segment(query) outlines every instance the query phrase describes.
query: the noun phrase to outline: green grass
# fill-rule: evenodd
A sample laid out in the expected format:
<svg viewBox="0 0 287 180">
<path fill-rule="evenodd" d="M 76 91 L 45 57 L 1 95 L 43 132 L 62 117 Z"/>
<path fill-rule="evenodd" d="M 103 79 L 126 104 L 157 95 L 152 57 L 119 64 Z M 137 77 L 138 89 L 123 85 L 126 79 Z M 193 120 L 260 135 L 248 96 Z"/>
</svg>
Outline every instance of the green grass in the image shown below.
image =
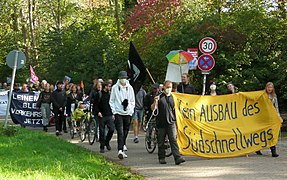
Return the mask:
<svg viewBox="0 0 287 180">
<path fill-rule="evenodd" d="M 8 129 L 8 137 L 7 134 L 7 129 L 3 129 L 0 123 L 0 179 L 59 179 L 145 179 L 141 176 L 132 174 L 128 168 L 119 165 L 108 161 L 101 156 L 96 154 L 76 145 L 71 144 L 60 138 L 46 134 L 40 131 L 33 131 L 23 128 L 17 127 Z M 10 135 L 14 130 L 14 134 Z"/>
</svg>

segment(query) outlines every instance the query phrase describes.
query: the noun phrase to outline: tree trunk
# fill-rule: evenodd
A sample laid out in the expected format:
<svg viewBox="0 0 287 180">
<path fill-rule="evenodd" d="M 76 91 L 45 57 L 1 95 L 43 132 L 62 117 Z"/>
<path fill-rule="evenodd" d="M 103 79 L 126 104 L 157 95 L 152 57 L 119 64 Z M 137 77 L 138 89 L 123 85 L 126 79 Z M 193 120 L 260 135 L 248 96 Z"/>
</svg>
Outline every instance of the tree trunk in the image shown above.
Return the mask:
<svg viewBox="0 0 287 180">
<path fill-rule="evenodd" d="M 118 0 L 115 0 L 115 15 L 117 26 L 117 32 L 119 36 L 120 34 L 120 27 L 119 12 L 119 7 Z"/>
<path fill-rule="evenodd" d="M 21 26 L 21 27 L 23 38 L 24 47 L 25 51 L 26 59 L 29 60 L 29 47 L 27 42 L 28 40 L 28 35 L 27 30 L 25 24 L 26 24 L 26 20 L 23 10 L 22 6 L 20 9 L 20 17 L 22 21 Z"/>
<path fill-rule="evenodd" d="M 30 38 L 31 42 L 30 40 L 31 46 L 30 45 L 31 56 L 34 57 L 30 59 L 36 60 L 37 58 L 36 45 L 35 30 L 34 26 L 35 28 L 34 18 L 33 13 L 35 9 L 35 5 L 34 2 L 30 2 L 34 0 L 28 0 L 28 16 L 29 22 L 30 34 Z"/>
</svg>

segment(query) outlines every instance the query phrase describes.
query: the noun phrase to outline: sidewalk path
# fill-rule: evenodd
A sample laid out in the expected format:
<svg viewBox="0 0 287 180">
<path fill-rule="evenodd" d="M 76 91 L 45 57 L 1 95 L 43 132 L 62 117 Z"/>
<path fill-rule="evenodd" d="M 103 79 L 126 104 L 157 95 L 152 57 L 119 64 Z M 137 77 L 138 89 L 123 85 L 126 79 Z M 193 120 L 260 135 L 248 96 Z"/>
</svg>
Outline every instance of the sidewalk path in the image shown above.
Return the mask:
<svg viewBox="0 0 287 180">
<path fill-rule="evenodd" d="M 144 143 L 144 132 L 141 130 L 139 138 L 140 142 L 136 144 L 133 141 L 133 132 L 130 130 L 127 141 L 128 153 L 127 151 L 128 158 L 121 160 L 117 157 L 116 131 L 110 144 L 113 150 L 102 153 L 99 152 L 99 143 L 95 142 L 93 145 L 89 145 L 88 141 L 81 142 L 79 136 L 72 140 L 67 132 L 60 137 L 72 143 L 83 147 L 100 154 L 112 161 L 130 167 L 134 173 L 138 173 L 144 176 L 149 180 L 173 180 L 178 179 L 182 180 L 187 179 L 218 179 L 223 180 L 238 179 L 251 180 L 256 179 L 260 180 L 265 179 L 287 179 L 287 138 L 282 138 L 278 143 L 277 148 L 280 156 L 276 158 L 271 157 L 270 149 L 265 149 L 261 151 L 263 155 L 259 156 L 254 153 L 251 154 L 247 157 L 245 156 L 233 158 L 215 159 L 209 159 L 189 156 L 185 156 L 186 162 L 180 165 L 174 165 L 173 156 L 166 158 L 167 164 L 158 164 L 157 150 L 152 154 L 150 154 L 146 151 Z M 55 127 L 50 127 L 48 133 L 55 136 Z M 26 127 L 33 130 L 42 130 L 42 128 L 32 128 Z M 2 117 L 0 121 L 5 122 Z M 9 124 L 13 124 L 11 120 Z"/>
<path fill-rule="evenodd" d="M 270 149 L 262 150 L 263 155 L 259 156 L 254 153 L 251 154 L 247 157 L 245 156 L 233 158 L 215 159 L 209 159 L 189 156 L 185 156 L 186 162 L 180 165 L 174 165 L 173 156 L 166 158 L 167 164 L 158 164 L 157 150 L 152 154 L 150 154 L 146 151 L 144 143 L 144 132 L 142 132 L 139 138 L 140 142 L 136 144 L 133 141 L 133 134 L 131 130 L 127 140 L 128 153 L 127 151 L 128 158 L 121 160 L 117 157 L 117 153 L 116 132 L 114 135 L 111 144 L 112 150 L 104 153 L 99 153 L 99 143 L 95 142 L 92 146 L 86 141 L 82 143 L 78 137 L 72 140 L 68 133 L 61 136 L 70 142 L 91 150 L 104 156 L 108 159 L 117 163 L 130 167 L 132 171 L 140 174 L 151 180 L 158 179 L 169 179 L 171 180 L 178 179 L 243 179 L 287 179 L 287 147 L 286 138 L 279 142 L 278 147 L 278 152 L 280 156 L 276 158 L 271 157 Z"/>
</svg>

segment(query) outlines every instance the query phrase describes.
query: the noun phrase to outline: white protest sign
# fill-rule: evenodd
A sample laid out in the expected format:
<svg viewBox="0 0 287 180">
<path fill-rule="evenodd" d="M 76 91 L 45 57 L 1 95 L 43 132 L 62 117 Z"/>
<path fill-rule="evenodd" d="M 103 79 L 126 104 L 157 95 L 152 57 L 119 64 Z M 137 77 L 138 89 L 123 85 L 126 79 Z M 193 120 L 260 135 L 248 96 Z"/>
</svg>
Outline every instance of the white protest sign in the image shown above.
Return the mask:
<svg viewBox="0 0 287 180">
<path fill-rule="evenodd" d="M 8 91 L 4 91 L 0 92 L 0 116 L 4 116 L 6 115 L 6 111 L 8 102 Z"/>
<path fill-rule="evenodd" d="M 183 73 L 188 73 L 189 69 L 189 64 L 182 64 L 180 65 L 172 63 L 168 63 L 167 72 L 166 71 L 166 76 L 165 80 L 169 80 L 173 82 L 182 82 L 181 77 Z"/>
</svg>

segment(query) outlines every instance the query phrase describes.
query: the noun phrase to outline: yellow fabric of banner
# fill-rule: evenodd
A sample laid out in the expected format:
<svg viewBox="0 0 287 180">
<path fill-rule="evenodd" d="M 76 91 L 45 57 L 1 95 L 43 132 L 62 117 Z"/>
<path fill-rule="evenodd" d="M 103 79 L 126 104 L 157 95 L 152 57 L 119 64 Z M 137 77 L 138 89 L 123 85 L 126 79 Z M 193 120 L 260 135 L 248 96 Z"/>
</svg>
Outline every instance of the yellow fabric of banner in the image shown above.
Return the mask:
<svg viewBox="0 0 287 180">
<path fill-rule="evenodd" d="M 262 91 L 246 92 L 242 92 L 228 95 L 210 96 L 192 95 L 180 93 L 172 93 L 175 103 L 175 108 L 178 133 L 178 137 L 177 139 L 181 154 L 186 155 L 199 156 L 209 158 L 216 158 L 240 156 L 246 154 L 257 151 L 261 149 L 276 145 L 278 140 L 279 133 L 281 125 L 281 119 L 268 96 L 266 92 L 263 90 Z"/>
</svg>

